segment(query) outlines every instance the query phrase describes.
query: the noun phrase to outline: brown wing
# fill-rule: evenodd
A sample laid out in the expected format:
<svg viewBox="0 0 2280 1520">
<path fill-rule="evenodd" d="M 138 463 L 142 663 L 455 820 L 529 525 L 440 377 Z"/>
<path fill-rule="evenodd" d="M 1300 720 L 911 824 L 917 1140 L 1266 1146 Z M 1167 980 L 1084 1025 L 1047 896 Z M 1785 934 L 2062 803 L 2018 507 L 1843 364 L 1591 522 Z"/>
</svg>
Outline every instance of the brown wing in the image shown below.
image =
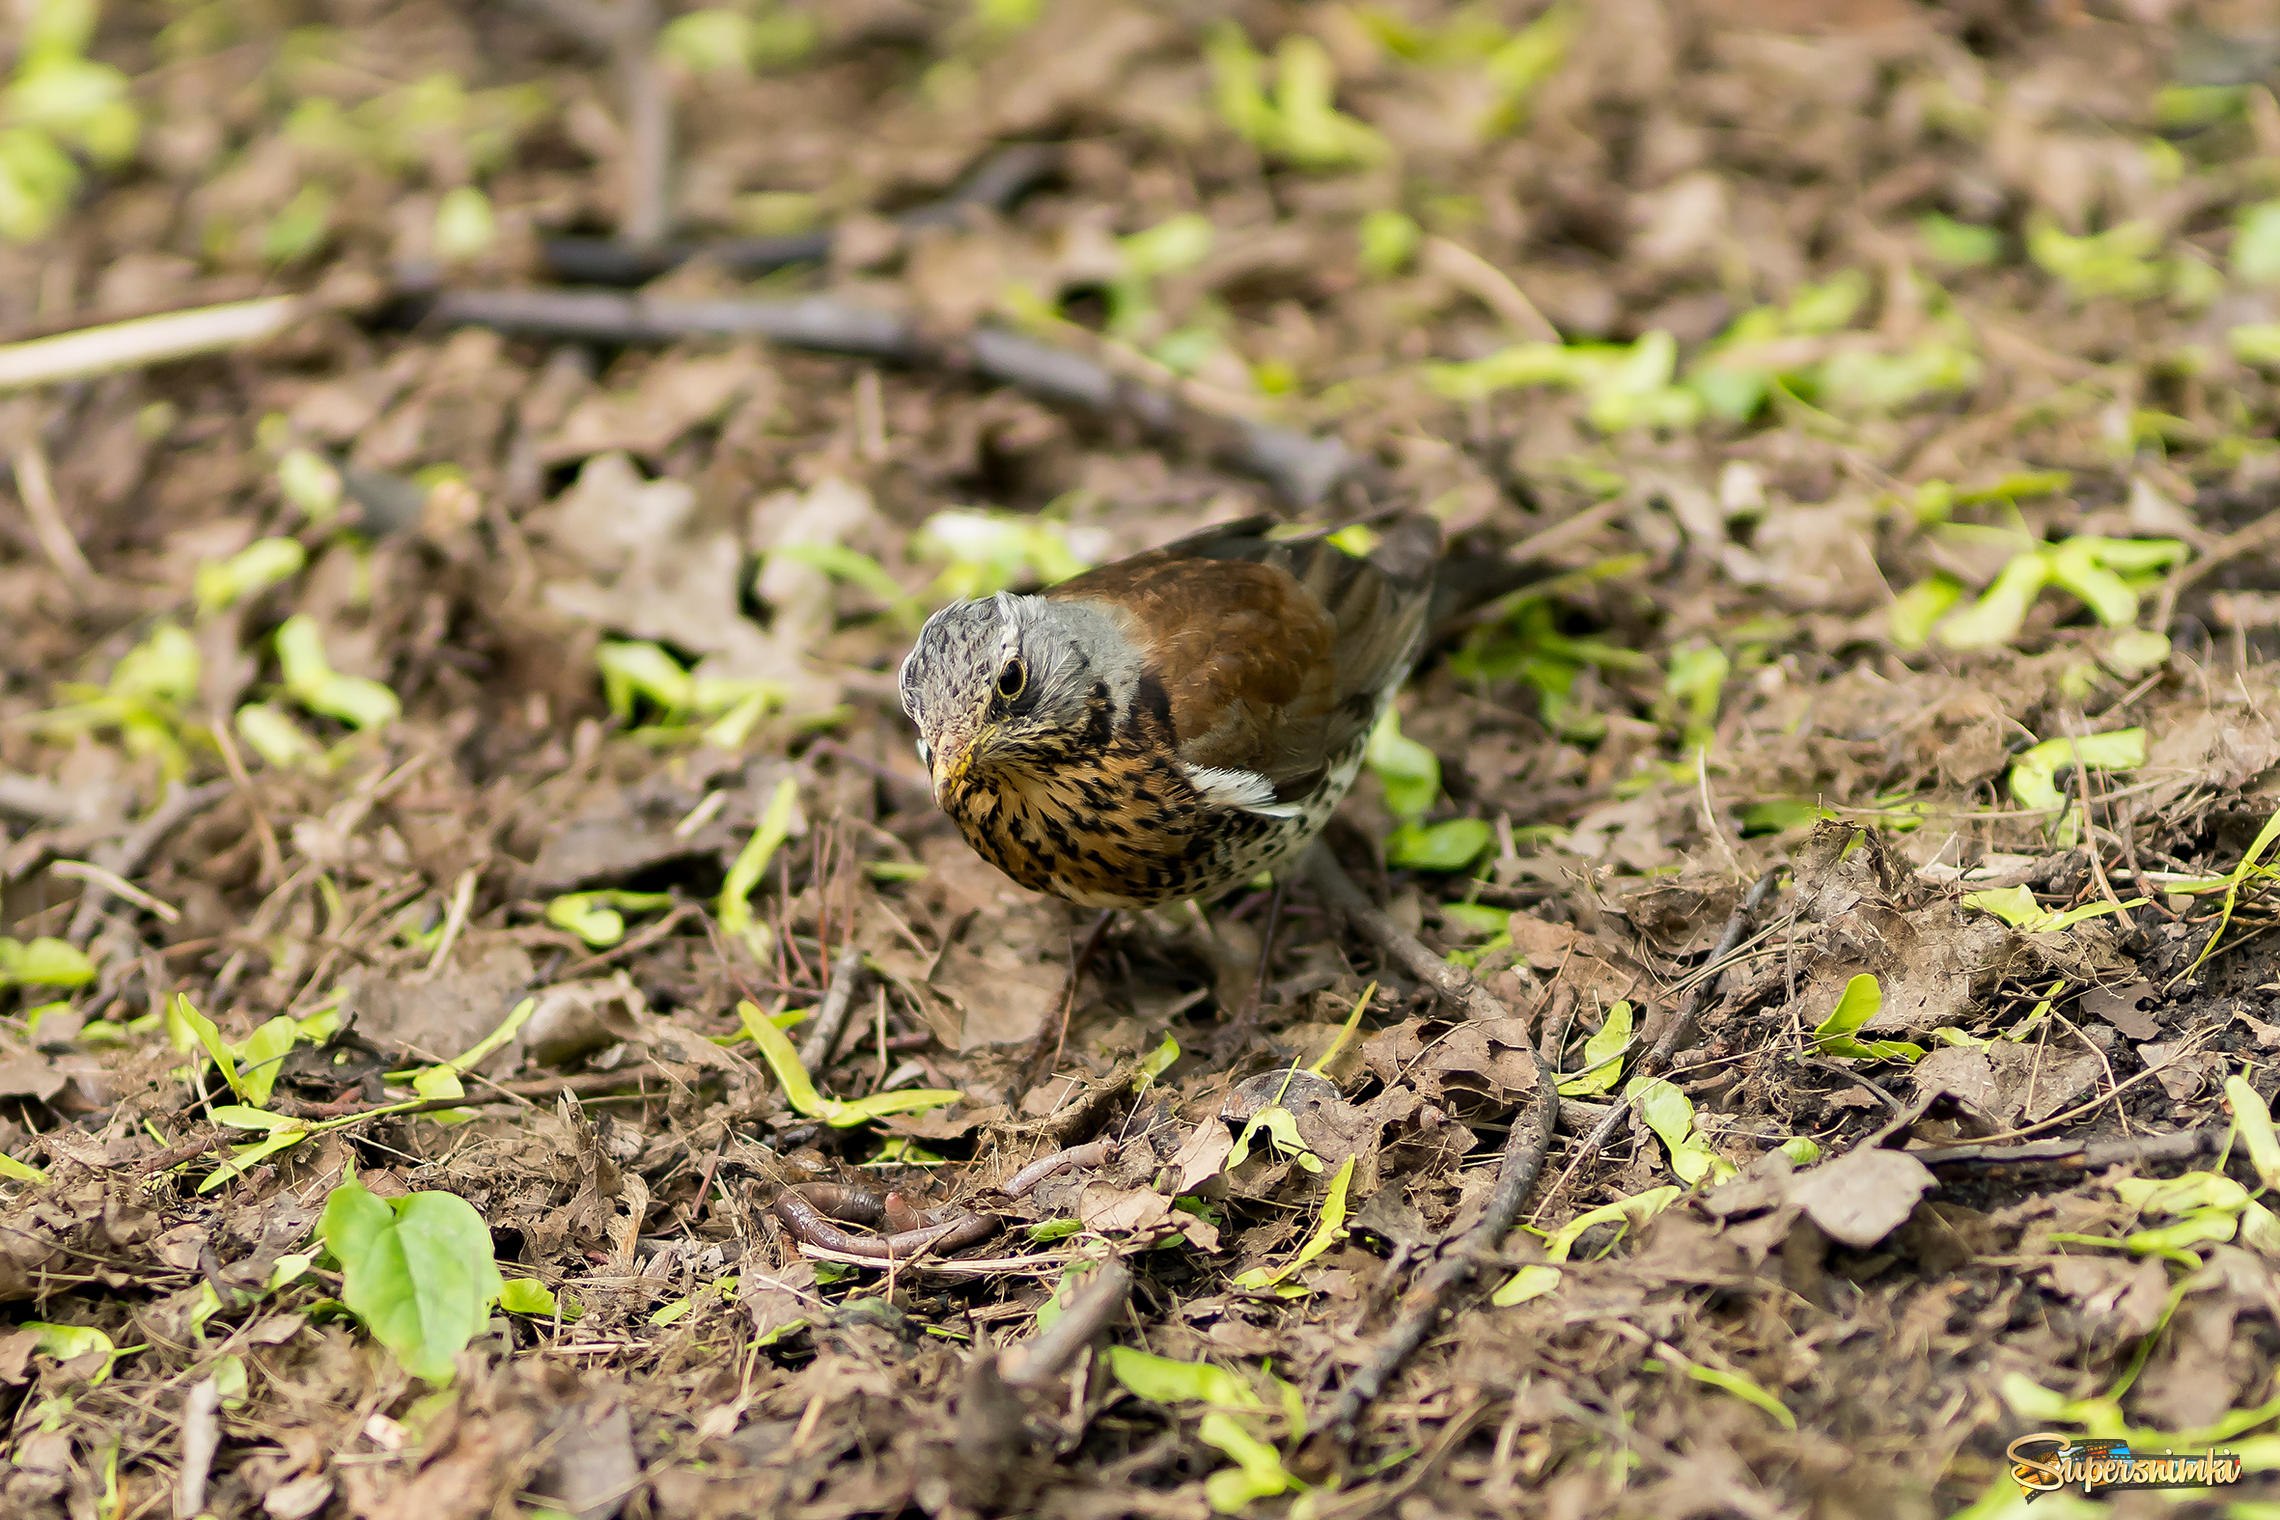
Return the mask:
<svg viewBox="0 0 2280 1520">
<path fill-rule="evenodd" d="M 1422 574 L 1394 574 L 1315 539 L 1276 543 L 1262 536 L 1271 519 L 1256 518 L 1226 525 L 1082 575 L 1045 593 L 1054 598 L 1103 598 L 1128 612 L 1147 650 L 1148 666 L 1164 686 L 1183 760 L 1192 765 L 1250 770 L 1266 776 L 1284 798 L 1308 792 L 1326 764 L 1374 721 L 1382 694 L 1405 673 L 1422 632 L 1431 586 Z M 1388 536 L 1386 560 L 1404 557 L 1429 565 L 1430 550 L 1418 555 L 1420 537 L 1439 538 L 1430 520 L 1404 519 Z"/>
</svg>

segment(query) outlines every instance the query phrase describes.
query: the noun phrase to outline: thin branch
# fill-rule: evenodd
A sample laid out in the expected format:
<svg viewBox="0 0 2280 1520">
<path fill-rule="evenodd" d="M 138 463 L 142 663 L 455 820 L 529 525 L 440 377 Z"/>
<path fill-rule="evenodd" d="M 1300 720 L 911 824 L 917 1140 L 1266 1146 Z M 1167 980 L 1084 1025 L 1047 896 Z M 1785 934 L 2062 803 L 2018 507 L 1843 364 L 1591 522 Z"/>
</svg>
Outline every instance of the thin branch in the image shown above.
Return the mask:
<svg viewBox="0 0 2280 1520">
<path fill-rule="evenodd" d="M 1908 1149 L 1902 1152 L 1931 1167 L 1989 1167 L 2015 1165 L 2054 1166 L 2093 1171 L 2116 1165 L 2178 1162 L 2187 1161 L 2221 1149 L 2232 1129 L 2219 1125 L 2167 1134 L 2101 1141 L 2068 1138 L 2003 1145 L 1966 1144 Z"/>
<path fill-rule="evenodd" d="M 302 317 L 311 308 L 302 297 L 279 296 L 189 309 L 121 321 L 40 338 L 0 344 L 0 394 L 98 376 L 246 346 L 274 336 Z"/>
<path fill-rule="evenodd" d="M 1178 391 L 1121 376 L 1099 359 L 1001 327 L 985 325 L 958 339 L 936 339 L 911 316 L 828 297 L 688 299 L 594 290 L 525 287 L 407 293 L 405 316 L 446 325 L 475 326 L 521 336 L 611 344 L 667 343 L 694 337 L 755 338 L 793 348 L 965 374 L 1012 387 L 1050 403 L 1132 421 L 1156 439 L 1202 439 L 1206 451 L 1230 467 L 1264 480 L 1294 505 L 1313 505 L 1362 464 L 1342 441 L 1205 409 Z"/>
<path fill-rule="evenodd" d="M 66 933 L 70 943 L 84 947 L 97 931 L 112 894 L 104 878 L 131 878 L 170 833 L 232 791 L 228 782 L 215 782 L 173 791 L 121 840 L 96 852 L 95 864 L 104 876 L 89 876 Z"/>
<path fill-rule="evenodd" d="M 1435 1259 L 1403 1298 L 1395 1321 L 1339 1393 L 1328 1427 L 1338 1439 L 1347 1439 L 1401 1366 L 1427 1339 L 1455 1296 L 1514 1225 L 1540 1173 L 1557 1127 L 1559 1107 L 1550 1058 L 1538 1055 L 1533 1108 L 1512 1125 L 1501 1157 L 1496 1184 L 1482 1216 Z M 1317 843 L 1308 862 L 1309 875 L 1328 904 L 1387 957 L 1480 1020 L 1514 1016 L 1468 972 L 1450 964 L 1369 901 L 1327 848 Z M 1548 1032 L 1565 1023 L 1556 1006 L 1545 1022 Z M 1572 1005 L 1573 992 L 1564 988 L 1554 996 Z"/>
<path fill-rule="evenodd" d="M 54 489 L 45 451 L 34 441 L 28 442 L 15 453 L 12 464 L 18 494 L 42 550 L 66 583 L 77 590 L 94 578 L 95 573 L 64 518 Z"/>
<path fill-rule="evenodd" d="M 855 994 L 864 980 L 864 963 L 861 948 L 851 941 L 841 949 L 832 966 L 826 993 L 808 1033 L 797 1051 L 801 1064 L 811 1075 L 820 1074 L 832 1061 L 849 1017 Z"/>
<path fill-rule="evenodd" d="M 1123 1311 L 1132 1287 L 1132 1275 L 1120 1259 L 1103 1261 L 1050 1327 L 1000 1354 L 999 1370 L 1005 1382 L 1014 1388 L 1034 1386 L 1056 1377 Z"/>
</svg>

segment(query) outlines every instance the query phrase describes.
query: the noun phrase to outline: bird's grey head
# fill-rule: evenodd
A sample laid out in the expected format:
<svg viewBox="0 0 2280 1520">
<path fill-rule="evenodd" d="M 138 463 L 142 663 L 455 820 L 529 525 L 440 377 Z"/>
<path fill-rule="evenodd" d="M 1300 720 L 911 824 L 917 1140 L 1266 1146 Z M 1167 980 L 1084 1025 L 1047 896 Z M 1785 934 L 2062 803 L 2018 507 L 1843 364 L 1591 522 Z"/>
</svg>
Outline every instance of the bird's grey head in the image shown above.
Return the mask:
<svg viewBox="0 0 2280 1520">
<path fill-rule="evenodd" d="M 1007 769 L 1040 769 L 1067 755 L 1092 718 L 1095 689 L 1105 689 L 1112 714 L 1122 712 L 1140 675 L 1139 656 L 1110 613 L 1083 604 L 1001 592 L 993 597 L 955 603 L 930 617 L 900 670 L 901 703 L 918 730 L 918 753 L 929 769 L 938 803 L 969 780 Z"/>
</svg>

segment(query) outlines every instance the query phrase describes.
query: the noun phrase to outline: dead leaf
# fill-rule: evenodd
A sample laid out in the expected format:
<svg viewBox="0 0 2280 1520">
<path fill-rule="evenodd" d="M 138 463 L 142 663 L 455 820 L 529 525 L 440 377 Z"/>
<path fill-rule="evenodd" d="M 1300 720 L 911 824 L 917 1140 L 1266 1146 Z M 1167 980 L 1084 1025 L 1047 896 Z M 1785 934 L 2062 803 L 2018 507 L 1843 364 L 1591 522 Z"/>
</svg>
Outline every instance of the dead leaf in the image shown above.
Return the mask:
<svg viewBox="0 0 2280 1520">
<path fill-rule="evenodd" d="M 1877 1147 L 1860 1147 L 1793 1176 L 1788 1187 L 1789 1200 L 1833 1240 L 1859 1250 L 1876 1244 L 1908 1218 L 1919 1198 L 1934 1185 L 1934 1177 L 1921 1162 L 1898 1151 Z"/>
</svg>

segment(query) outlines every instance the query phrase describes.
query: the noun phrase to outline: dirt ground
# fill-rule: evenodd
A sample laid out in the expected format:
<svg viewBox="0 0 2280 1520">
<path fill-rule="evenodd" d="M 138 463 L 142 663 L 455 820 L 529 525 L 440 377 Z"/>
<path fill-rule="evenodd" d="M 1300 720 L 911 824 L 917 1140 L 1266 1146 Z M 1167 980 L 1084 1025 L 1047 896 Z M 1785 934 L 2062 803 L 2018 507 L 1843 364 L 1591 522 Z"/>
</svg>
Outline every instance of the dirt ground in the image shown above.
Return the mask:
<svg viewBox="0 0 2280 1520">
<path fill-rule="evenodd" d="M 0 0 L 0 1513 L 10 1517 L 945 1516 L 1993 1516 L 2027 1512 L 2005 1450 L 2038 1431 L 2244 1459 L 2237 1485 L 2038 1499 L 2031 1514 L 2280 1514 L 2280 1147 L 2269 1120 L 2280 1018 L 2265 896 L 2279 795 L 2280 19 L 2260 0 L 1575 0 L 1571 5 L 788 0 L 651 16 L 648 1 Z M 982 865 L 933 807 L 893 679 L 921 614 L 950 597 L 1049 579 L 1251 510 L 1332 526 L 1394 507 L 1431 510 L 1472 565 L 1503 557 L 1536 577 L 1438 642 L 1329 840 L 1403 931 L 1472 969 L 1505 1017 L 1438 997 L 1296 883 L 1273 948 L 1260 1027 L 1239 1032 L 1268 893 L 1120 918 L 1087 964 L 1058 1046 L 1064 975 L 1087 919 Z M 429 1365 L 373 1312 L 325 1206 L 350 1176 L 383 1217 L 436 1193 L 472 1206 L 505 1280 L 484 1291 L 481 1242 L 402 1269 L 476 1290 Z M 1516 1228 L 1345 1437 L 1336 1402 L 1489 1197 L 1544 1055 L 1561 1083 L 1558 1131 Z M 15 341 L 261 297 L 253 340 L 73 366 Z M 800 295 L 900 316 L 889 363 L 736 328 Z M 629 264 L 650 305 L 546 306 L 580 256 Z M 983 348 L 1016 332 L 1109 384 L 1084 405 Z M 885 1261 L 885 1238 L 940 1223 L 961 1234 Z M 1006 184 L 945 209 L 976 167 L 1013 163 Z M 709 255 L 628 258 L 644 229 Z"/>
</svg>

